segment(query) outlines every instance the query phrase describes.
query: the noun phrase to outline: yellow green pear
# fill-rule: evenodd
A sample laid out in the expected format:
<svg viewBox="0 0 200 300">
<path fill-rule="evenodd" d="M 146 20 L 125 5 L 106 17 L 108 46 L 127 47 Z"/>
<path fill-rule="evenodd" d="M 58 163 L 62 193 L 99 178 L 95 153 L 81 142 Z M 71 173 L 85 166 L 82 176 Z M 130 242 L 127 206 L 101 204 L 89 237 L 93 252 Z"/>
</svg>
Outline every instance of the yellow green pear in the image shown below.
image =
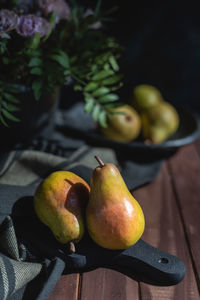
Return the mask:
<svg viewBox="0 0 200 300">
<path fill-rule="evenodd" d="M 162 96 L 159 90 L 155 87 L 151 85 L 145 84 L 140 84 L 142 85 L 137 85 L 133 90 L 133 96 L 131 100 L 131 104 L 137 109 L 141 112 L 142 111 L 144 111 L 150 109 L 156 105 L 161 101 L 163 100 Z"/>
<path fill-rule="evenodd" d="M 180 122 L 178 113 L 174 107 L 169 103 L 165 101 L 163 101 L 159 103 L 159 104 L 145 112 L 142 113 L 141 118 L 142 122 L 143 134 L 144 138 L 151 142 L 155 144 L 159 144 L 163 142 L 171 136 L 178 128 Z"/>
<path fill-rule="evenodd" d="M 97 244 L 104 248 L 115 250 L 125 249 L 131 246 L 137 242 L 143 233 L 145 225 L 144 215 L 141 207 L 139 204 L 129 191 L 117 167 L 113 163 L 104 164 L 100 158 L 96 156 L 95 157 L 100 164 L 94 170 L 91 179 L 91 189 L 89 201 L 86 211 L 87 228 L 90 236 Z"/>
<path fill-rule="evenodd" d="M 84 225 L 83 218 L 84 210 L 89 198 L 90 187 L 80 176 L 68 171 L 57 171 L 52 173 L 40 183 L 36 190 L 34 197 L 34 207 L 37 215 L 42 222 L 49 227 L 57 240 L 61 243 L 78 242 L 82 237 L 84 233 Z"/>
<path fill-rule="evenodd" d="M 103 135 L 109 139 L 120 142 L 129 142 L 137 138 L 140 132 L 141 128 L 141 122 L 140 117 L 136 110 L 134 108 L 127 104 L 120 106 L 113 109 L 112 110 L 113 113 L 111 118 L 107 120 L 107 127 L 101 127 L 101 131 Z"/>
</svg>

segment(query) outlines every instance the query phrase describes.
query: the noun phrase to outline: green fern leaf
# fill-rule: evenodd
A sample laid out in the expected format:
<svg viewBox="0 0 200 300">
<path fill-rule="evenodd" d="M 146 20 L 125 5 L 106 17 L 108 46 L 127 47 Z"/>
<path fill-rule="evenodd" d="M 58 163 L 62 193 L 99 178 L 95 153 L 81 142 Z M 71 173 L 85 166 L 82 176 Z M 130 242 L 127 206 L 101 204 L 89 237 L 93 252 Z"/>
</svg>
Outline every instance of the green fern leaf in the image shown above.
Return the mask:
<svg viewBox="0 0 200 300">
<path fill-rule="evenodd" d="M 20 122 L 20 119 L 19 119 L 3 108 L 2 109 L 2 114 L 8 119 L 15 122 Z"/>
</svg>

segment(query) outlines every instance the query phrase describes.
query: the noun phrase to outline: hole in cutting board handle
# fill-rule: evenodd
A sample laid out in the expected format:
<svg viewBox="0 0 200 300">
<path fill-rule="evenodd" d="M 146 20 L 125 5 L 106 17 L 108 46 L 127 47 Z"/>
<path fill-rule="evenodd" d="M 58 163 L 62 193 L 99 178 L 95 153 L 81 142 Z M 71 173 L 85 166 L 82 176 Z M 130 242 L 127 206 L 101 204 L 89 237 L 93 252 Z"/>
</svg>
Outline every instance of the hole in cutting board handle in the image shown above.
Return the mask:
<svg viewBox="0 0 200 300">
<path fill-rule="evenodd" d="M 169 262 L 169 260 L 167 258 L 163 257 L 159 259 L 158 262 L 164 264 L 168 264 Z"/>
</svg>

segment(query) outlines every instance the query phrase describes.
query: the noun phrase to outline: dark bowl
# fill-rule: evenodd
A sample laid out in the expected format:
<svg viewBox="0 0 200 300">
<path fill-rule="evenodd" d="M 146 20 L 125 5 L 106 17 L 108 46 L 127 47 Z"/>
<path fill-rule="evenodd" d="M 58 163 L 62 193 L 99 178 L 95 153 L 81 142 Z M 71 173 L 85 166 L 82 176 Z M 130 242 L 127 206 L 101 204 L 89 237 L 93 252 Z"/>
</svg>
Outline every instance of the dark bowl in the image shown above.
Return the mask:
<svg viewBox="0 0 200 300">
<path fill-rule="evenodd" d="M 63 132 L 68 135 L 78 138 L 85 139 L 87 143 L 95 146 L 103 147 L 107 147 L 111 148 L 115 150 L 125 152 L 134 155 L 140 156 L 145 155 L 147 159 L 150 158 L 161 158 L 170 155 L 175 152 L 179 148 L 195 141 L 200 135 L 200 124 L 199 117 L 195 113 L 183 108 L 176 107 L 180 118 L 180 124 L 178 130 L 169 139 L 162 143 L 157 145 L 155 144 L 147 144 L 143 142 L 142 136 L 133 141 L 128 143 L 116 142 L 106 138 L 98 131 L 96 126 L 90 115 L 84 114 L 84 107 L 82 103 L 78 103 L 67 111 L 66 111 L 63 122 L 64 126 L 59 126 L 64 128 Z"/>
</svg>

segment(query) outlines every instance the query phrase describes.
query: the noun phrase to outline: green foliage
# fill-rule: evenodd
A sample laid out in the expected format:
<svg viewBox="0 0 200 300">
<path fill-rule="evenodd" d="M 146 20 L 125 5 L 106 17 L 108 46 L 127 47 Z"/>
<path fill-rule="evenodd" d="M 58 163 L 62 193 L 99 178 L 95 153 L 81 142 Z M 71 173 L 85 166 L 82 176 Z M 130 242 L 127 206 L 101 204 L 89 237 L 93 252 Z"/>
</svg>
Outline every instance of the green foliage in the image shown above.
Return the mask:
<svg viewBox="0 0 200 300">
<path fill-rule="evenodd" d="M 0 39 L 0 53 L 1 55 L 5 53 L 7 49 L 7 39 Z"/>
<path fill-rule="evenodd" d="M 12 113 L 20 110 L 19 106 L 19 101 L 15 95 L 16 94 L 18 93 L 18 89 L 17 88 L 5 85 L 4 87 L 2 84 L 2 82 L 0 82 L 0 121 L 4 126 L 8 127 L 8 120 L 11 121 L 18 122 L 20 121 L 16 116 Z"/>
<path fill-rule="evenodd" d="M 42 90 L 43 84 L 41 80 L 37 80 L 37 79 L 33 81 L 32 86 L 32 87 L 34 94 L 35 99 L 38 100 L 40 99 L 42 92 Z"/>
<path fill-rule="evenodd" d="M 119 56 L 119 52 L 118 45 L 111 42 L 110 38 L 106 39 L 108 40 L 104 40 L 104 44 L 101 44 L 100 50 L 98 50 L 98 53 L 95 57 L 92 53 L 88 60 L 88 63 L 83 74 L 77 73 L 75 78 L 79 77 L 79 85 L 75 88 L 82 92 L 85 102 L 85 112 L 91 114 L 94 121 L 98 122 L 101 126 L 106 127 L 107 125 L 107 119 L 111 112 L 114 107 L 118 105 L 119 101 L 119 96 L 115 92 L 124 85 L 121 80 L 123 76 L 119 72 L 119 66 L 117 61 Z M 76 69 L 75 68 L 71 74 L 73 78 L 74 72 L 76 73 Z M 87 81 L 82 83 L 81 80 Z"/>
<path fill-rule="evenodd" d="M 16 94 L 20 91 L 14 86 L 23 85 L 31 88 L 37 101 L 39 100 L 43 91 L 54 92 L 57 87 L 68 82 L 72 82 L 74 90 L 82 93 L 85 104 L 85 112 L 90 113 L 95 122 L 99 122 L 105 128 L 108 118 L 113 108 L 119 104 L 119 97 L 117 92 L 123 85 L 122 79 L 123 77 L 120 73 L 120 68 L 118 63 L 122 50 L 120 46 L 114 38 L 108 36 L 104 31 L 103 20 L 108 17 L 108 12 L 102 15 L 101 8 L 101 0 L 98 0 L 93 14 L 85 15 L 86 9 L 75 1 L 72 1 L 70 20 L 61 20 L 57 25 L 55 13 L 51 13 L 48 17 L 50 28 L 49 34 L 41 38 L 37 32 L 32 38 L 24 38 L 17 36 L 15 31 L 10 32 L 4 36 L 0 36 L 0 121 L 4 126 L 8 126 L 9 121 L 16 122 L 20 122 L 15 113 L 20 109 L 20 97 Z M 96 30 L 91 27 L 97 22 L 102 22 L 101 28 Z"/>
<path fill-rule="evenodd" d="M 48 57 L 50 57 L 50 59 L 54 60 L 59 64 L 65 69 L 68 69 L 69 67 L 69 58 L 67 54 L 68 53 L 63 52 L 65 51 L 59 50 L 57 54 L 52 54 Z"/>
<path fill-rule="evenodd" d="M 37 67 L 42 65 L 42 60 L 40 58 L 36 57 L 32 57 L 30 60 L 29 65 L 29 67 Z"/>
</svg>

